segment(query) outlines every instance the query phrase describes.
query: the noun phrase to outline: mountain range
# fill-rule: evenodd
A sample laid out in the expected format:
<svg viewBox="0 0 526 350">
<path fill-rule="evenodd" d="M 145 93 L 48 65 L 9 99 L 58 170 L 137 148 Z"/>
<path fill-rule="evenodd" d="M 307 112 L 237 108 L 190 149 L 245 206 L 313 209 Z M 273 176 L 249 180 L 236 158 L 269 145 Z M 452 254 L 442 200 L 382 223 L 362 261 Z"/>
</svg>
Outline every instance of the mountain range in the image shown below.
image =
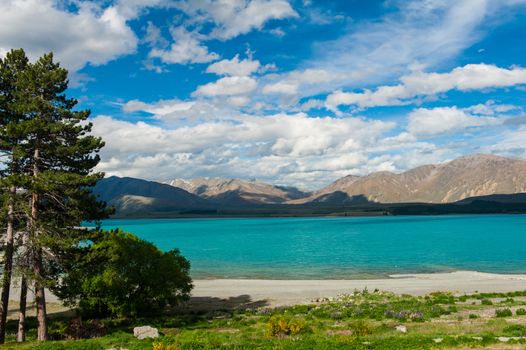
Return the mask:
<svg viewBox="0 0 526 350">
<path fill-rule="evenodd" d="M 435 165 L 424 165 L 402 173 L 382 172 L 377 172 L 363 177 L 350 175 L 340 179 L 307 197 L 289 203 L 323 202 L 340 203 L 364 197 L 369 201 L 383 203 L 409 203 L 413 202 L 434 203 L 452 203 L 469 197 L 473 197 L 496 194 L 510 194 L 526 192 L 526 160 L 508 158 L 492 155 L 481 154 L 462 157 L 446 163 Z"/>
<path fill-rule="evenodd" d="M 192 180 L 176 179 L 165 182 L 165 183 L 175 187 L 183 189 L 204 199 L 223 205 L 239 205 L 251 203 L 254 204 L 275 204 L 282 203 L 307 197 L 310 193 L 299 190 L 293 187 L 277 186 L 254 180 L 212 178 L 205 178 L 201 177 Z"/>
<path fill-rule="evenodd" d="M 164 213 L 205 213 L 234 212 L 250 208 L 255 213 L 275 208 L 268 212 L 277 213 L 302 208 L 302 212 L 314 212 L 319 208 L 351 207 L 356 208 L 386 208 L 386 204 L 393 205 L 398 208 L 404 204 L 418 203 L 435 205 L 454 203 L 465 206 L 482 201 L 496 201 L 508 203 L 526 203 L 525 195 L 505 196 L 526 193 L 526 160 L 502 157 L 493 155 L 479 154 L 459 158 L 442 164 L 421 166 L 402 173 L 377 172 L 364 176 L 348 175 L 317 191 L 309 192 L 290 187 L 278 186 L 254 180 L 210 178 L 198 178 L 190 180 L 174 179 L 163 183 L 138 179 L 111 177 L 100 180 L 93 192 L 109 204 L 115 207 L 118 214 Z"/>
</svg>

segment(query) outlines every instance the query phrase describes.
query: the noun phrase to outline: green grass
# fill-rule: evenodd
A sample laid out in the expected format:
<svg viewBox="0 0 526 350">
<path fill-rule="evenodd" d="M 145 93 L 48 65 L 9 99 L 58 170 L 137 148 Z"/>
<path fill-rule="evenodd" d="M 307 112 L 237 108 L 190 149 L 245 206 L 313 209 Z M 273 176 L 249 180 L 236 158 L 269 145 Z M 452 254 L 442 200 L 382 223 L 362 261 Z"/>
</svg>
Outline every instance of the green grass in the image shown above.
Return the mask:
<svg viewBox="0 0 526 350">
<path fill-rule="evenodd" d="M 195 349 L 428 349 L 466 347 L 480 348 L 499 343 L 498 337 L 520 337 L 511 339 L 505 344 L 526 343 L 526 326 L 526 316 L 518 312 L 512 313 L 510 308 L 523 309 L 526 303 L 524 292 L 483 294 L 457 296 L 447 293 L 434 293 L 424 297 L 418 297 L 375 291 L 359 291 L 317 304 L 272 308 L 263 307 L 239 310 L 228 309 L 209 311 L 188 310 L 152 318 L 99 320 L 107 327 L 108 334 L 101 338 L 78 340 L 62 340 L 69 318 L 55 318 L 50 321 L 50 333 L 56 341 L 38 344 L 35 340 L 35 319 L 29 319 L 28 343 L 18 344 L 14 342 L 15 321 L 9 324 L 8 342 L 3 348 L 52 350 L 63 349 L 142 349 L 165 350 Z M 138 325 L 149 325 L 159 328 L 162 337 L 155 340 L 138 340 L 133 337 L 132 328 Z M 395 330 L 398 324 L 407 327 L 407 334 Z"/>
</svg>

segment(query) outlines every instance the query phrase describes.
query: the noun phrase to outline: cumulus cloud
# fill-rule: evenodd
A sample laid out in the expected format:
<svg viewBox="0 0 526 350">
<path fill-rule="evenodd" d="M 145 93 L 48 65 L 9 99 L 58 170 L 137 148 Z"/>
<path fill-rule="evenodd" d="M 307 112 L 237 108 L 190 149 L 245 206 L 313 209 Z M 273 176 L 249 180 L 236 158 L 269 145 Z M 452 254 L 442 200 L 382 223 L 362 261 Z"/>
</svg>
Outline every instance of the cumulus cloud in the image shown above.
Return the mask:
<svg viewBox="0 0 526 350">
<path fill-rule="evenodd" d="M 256 89 L 257 85 L 257 81 L 252 78 L 244 76 L 231 76 L 218 79 L 217 81 L 200 86 L 197 89 L 193 94 L 197 96 L 210 96 L 233 95 L 240 95 L 249 93 Z"/>
<path fill-rule="evenodd" d="M 385 134 L 394 128 L 394 123 L 350 117 L 346 118 L 316 117 L 300 114 L 280 114 L 265 116 L 244 116 L 235 120 L 211 120 L 192 126 L 162 127 L 140 122 L 136 123 L 118 120 L 105 116 L 99 116 L 93 119 L 94 127 L 93 132 L 103 138 L 107 145 L 103 151 L 103 161 L 99 168 L 111 175 L 124 175 L 158 179 L 174 177 L 194 177 L 199 175 L 270 179 L 277 183 L 300 184 L 317 186 L 328 182 L 351 171 L 364 173 L 378 169 L 383 165 L 373 162 L 368 153 L 383 142 Z M 139 106 L 128 106 L 136 110 Z"/>
<path fill-rule="evenodd" d="M 260 67 L 260 62 L 257 60 L 252 60 L 248 58 L 239 61 L 239 55 L 235 55 L 231 60 L 225 59 L 214 63 L 208 66 L 206 71 L 209 73 L 214 73 L 218 75 L 241 76 L 248 76 L 257 71 Z"/>
<path fill-rule="evenodd" d="M 415 72 L 400 78 L 401 84 L 390 86 L 380 86 L 375 91 L 367 90 L 360 92 L 347 92 L 337 91 L 329 95 L 326 100 L 326 106 L 331 110 L 336 110 L 339 105 L 353 105 L 363 108 L 378 106 L 388 106 L 412 103 L 415 97 L 436 95 L 452 90 L 465 91 L 509 87 L 526 83 L 526 69 L 521 67 L 501 68 L 494 65 L 482 64 L 469 64 L 462 67 L 458 67 L 447 73 L 437 73 Z"/>
<path fill-rule="evenodd" d="M 154 48 L 149 52 L 149 58 L 159 58 L 163 63 L 176 64 L 201 63 L 207 63 L 219 59 L 219 55 L 213 52 L 209 52 L 207 47 L 202 44 L 201 41 L 203 37 L 198 32 L 192 31 L 188 31 L 183 25 L 178 27 L 172 27 L 170 30 L 173 42 L 168 49 Z"/>
<path fill-rule="evenodd" d="M 289 95 L 294 95 L 298 93 L 298 89 L 299 87 L 298 83 L 294 82 L 280 81 L 279 82 L 265 85 L 262 91 L 263 91 L 264 94 L 273 94 L 273 93 Z"/>
<path fill-rule="evenodd" d="M 255 29 L 262 29 L 265 23 L 271 20 L 276 20 L 299 16 L 287 0 L 252 0 L 248 1 L 242 0 L 223 1 L 207 0 L 198 0 L 196 1 L 183 1 L 176 4 L 176 6 L 186 13 L 194 22 L 203 23 L 210 22 L 215 25 L 208 37 L 216 39 L 227 40 L 249 32 Z"/>
<path fill-rule="evenodd" d="M 70 12 L 53 0 L 6 0 L 0 2 L 0 54 L 5 52 L 12 48 L 24 48 L 30 57 L 34 59 L 45 53 L 53 51 L 57 59 L 72 72 L 78 71 L 87 64 L 98 65 L 104 64 L 121 56 L 132 53 L 136 50 L 138 39 L 127 22 L 134 13 L 121 13 L 118 6 L 110 6 L 106 8 L 101 8 L 95 3 L 78 3 L 78 11 Z"/>
<path fill-rule="evenodd" d="M 228 103 L 224 103 L 222 96 L 220 102 L 213 99 L 202 99 L 186 101 L 177 99 L 163 100 L 151 103 L 147 103 L 139 100 L 132 100 L 122 105 L 122 109 L 125 113 L 142 112 L 150 114 L 152 118 L 162 123 L 163 127 L 168 127 L 172 125 L 181 125 L 182 123 L 192 125 L 196 123 L 213 120 L 234 120 L 238 117 L 239 113 L 236 107 L 244 104 L 248 101 L 242 99 L 245 96 L 232 96 L 227 99 Z"/>
<path fill-rule="evenodd" d="M 505 131 L 502 135 L 498 135 L 496 142 L 489 146 L 485 146 L 485 151 L 513 157 L 517 157 L 526 158 L 526 146 L 525 142 L 526 138 L 526 125 L 522 125 L 517 128 L 510 130 Z"/>
<path fill-rule="evenodd" d="M 302 92 L 303 93 L 309 90 L 309 86 L 350 78 L 345 74 L 336 74 L 336 73 L 321 69 L 317 69 L 309 68 L 311 69 L 298 70 L 294 70 L 288 73 L 277 76 L 272 74 L 267 80 L 270 80 L 263 89 L 263 93 L 268 94 L 275 93 L 287 95 L 295 95 L 299 93 L 300 87 Z"/>
<path fill-rule="evenodd" d="M 439 107 L 431 109 L 419 108 L 411 112 L 408 117 L 408 129 L 409 133 L 417 137 L 432 137 L 452 133 L 459 132 L 470 128 L 477 127 L 502 124 L 503 120 L 498 118 L 477 116 L 470 114 L 465 110 L 459 109 L 456 107 Z"/>
</svg>

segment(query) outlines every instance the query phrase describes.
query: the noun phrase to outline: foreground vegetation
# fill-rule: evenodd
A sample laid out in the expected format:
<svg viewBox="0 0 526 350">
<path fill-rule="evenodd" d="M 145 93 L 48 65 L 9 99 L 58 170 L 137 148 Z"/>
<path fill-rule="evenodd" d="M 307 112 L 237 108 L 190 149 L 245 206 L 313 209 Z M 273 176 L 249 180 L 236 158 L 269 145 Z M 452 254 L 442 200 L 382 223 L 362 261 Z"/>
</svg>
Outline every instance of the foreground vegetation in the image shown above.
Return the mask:
<svg viewBox="0 0 526 350">
<path fill-rule="evenodd" d="M 526 348 L 526 292 L 456 296 L 446 293 L 435 293 L 424 297 L 400 296 L 385 292 L 364 290 L 330 300 L 325 300 L 309 305 L 270 308 L 256 303 L 242 302 L 231 308 L 204 310 L 190 304 L 159 317 L 145 318 L 126 318 L 94 320 L 83 320 L 84 332 L 78 332 L 78 321 L 73 318 L 53 317 L 50 323 L 50 335 L 55 341 L 39 343 L 34 340 L 36 334 L 34 320 L 30 321 L 28 333 L 29 341 L 23 344 L 14 343 L 15 324 L 9 324 L 6 348 L 27 349 L 153 349 L 157 350 L 188 349 L 383 349 L 488 348 L 505 349 Z M 150 325 L 159 329 L 162 336 L 156 339 L 137 340 L 133 335 L 133 326 Z M 66 340 L 79 335 L 100 337 L 88 339 Z"/>
</svg>

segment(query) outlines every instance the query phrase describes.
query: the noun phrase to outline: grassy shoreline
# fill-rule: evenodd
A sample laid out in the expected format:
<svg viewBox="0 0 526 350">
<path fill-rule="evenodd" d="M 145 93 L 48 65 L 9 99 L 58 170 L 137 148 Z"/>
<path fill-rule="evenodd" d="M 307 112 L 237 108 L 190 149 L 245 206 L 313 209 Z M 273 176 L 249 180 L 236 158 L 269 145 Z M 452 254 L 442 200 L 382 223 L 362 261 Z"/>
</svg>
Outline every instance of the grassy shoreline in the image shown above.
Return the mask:
<svg viewBox="0 0 526 350">
<path fill-rule="evenodd" d="M 422 296 L 401 295 L 382 291 L 365 289 L 333 298 L 326 298 L 314 303 L 289 306 L 270 307 L 256 303 L 251 304 L 241 303 L 205 310 L 195 309 L 189 306 L 176 308 L 162 316 L 131 319 L 106 319 L 97 321 L 104 325 L 107 335 L 98 338 L 81 340 L 61 340 L 40 344 L 34 341 L 34 320 L 30 319 L 29 340 L 26 344 L 15 344 L 13 336 L 15 322 L 10 323 L 8 342 L 4 347 L 10 349 L 154 349 L 158 350 L 187 349 L 344 349 L 415 349 L 500 348 L 505 345 L 507 349 L 522 348 L 526 347 L 526 291 L 502 293 L 482 293 L 467 295 L 455 295 L 444 292 L 437 292 Z M 51 319 L 50 333 L 56 339 L 62 339 L 73 316 L 57 313 Z M 132 335 L 133 326 L 148 325 L 159 328 L 162 337 L 156 339 L 137 340 Z M 90 320 L 82 320 L 87 324 Z"/>
</svg>

